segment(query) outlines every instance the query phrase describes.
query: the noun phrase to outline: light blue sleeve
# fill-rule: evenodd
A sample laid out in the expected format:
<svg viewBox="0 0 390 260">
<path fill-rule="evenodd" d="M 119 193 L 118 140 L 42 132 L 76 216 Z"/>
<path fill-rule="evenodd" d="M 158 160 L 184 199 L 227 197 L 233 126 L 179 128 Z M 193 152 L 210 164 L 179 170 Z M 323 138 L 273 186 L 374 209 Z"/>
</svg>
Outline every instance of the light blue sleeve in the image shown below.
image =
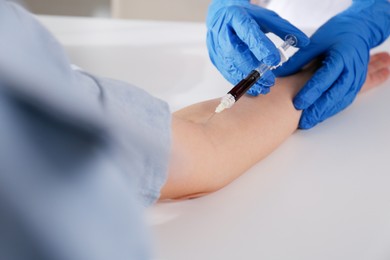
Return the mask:
<svg viewBox="0 0 390 260">
<path fill-rule="evenodd" d="M 167 178 L 167 171 L 169 159 L 171 139 L 171 114 L 168 106 L 165 102 L 151 96 L 148 93 L 141 89 L 123 82 L 105 78 L 100 78 L 83 71 L 78 71 L 78 77 L 93 88 L 97 86 L 100 92 L 99 97 L 103 106 L 105 119 L 112 126 L 111 130 L 117 138 L 117 141 L 123 152 L 122 157 L 122 164 L 128 171 L 128 173 L 137 179 L 137 193 L 140 200 L 144 206 L 148 206 L 156 202 L 160 195 L 160 191 Z"/>
<path fill-rule="evenodd" d="M 53 36 L 28 13 L 16 5 L 0 1 L 0 32 L 1 36 L 0 47 L 0 71 L 3 80 L 12 83 L 13 91 L 25 96 L 51 111 L 55 111 L 64 118 L 79 119 L 91 125 L 97 125 L 110 130 L 110 134 L 114 137 L 122 158 L 121 162 L 131 178 L 137 179 L 137 193 L 143 205 L 147 206 L 155 202 L 159 198 L 161 188 L 167 177 L 167 167 L 170 149 L 170 113 L 166 103 L 153 97 L 144 91 L 128 84 L 113 80 L 100 78 L 81 71 L 71 69 L 70 62 L 62 47 Z"/>
</svg>

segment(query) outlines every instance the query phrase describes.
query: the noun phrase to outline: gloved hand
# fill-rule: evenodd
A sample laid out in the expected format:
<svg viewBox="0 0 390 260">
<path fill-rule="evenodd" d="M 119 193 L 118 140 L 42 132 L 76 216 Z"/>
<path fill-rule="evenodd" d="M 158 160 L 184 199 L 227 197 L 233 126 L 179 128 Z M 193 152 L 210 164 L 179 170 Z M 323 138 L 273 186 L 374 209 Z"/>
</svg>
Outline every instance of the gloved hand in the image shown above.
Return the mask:
<svg viewBox="0 0 390 260">
<path fill-rule="evenodd" d="M 215 0 L 210 4 L 207 20 L 208 33 L 207 36 L 207 44 L 211 60 L 224 77 L 233 84 L 236 84 L 248 75 L 252 70 L 256 68 L 262 63 L 273 66 L 279 64 L 280 60 L 280 56 L 279 52 L 275 46 L 265 35 L 265 33 L 272 32 L 283 39 L 290 34 L 294 35 L 298 41 L 297 47 L 302 47 L 308 45 L 309 41 L 308 37 L 302 32 L 272 11 L 250 4 L 249 0 Z M 255 96 L 268 93 L 270 87 L 275 83 L 275 76 L 269 71 L 265 75 L 248 93 Z"/>
<path fill-rule="evenodd" d="M 308 129 L 341 111 L 352 103 L 365 81 L 368 67 L 370 49 L 384 42 L 390 33 L 390 2 L 386 0 L 355 0 L 350 8 L 329 20 L 311 38 L 311 43 L 306 48 L 302 49 L 275 73 L 279 76 L 285 76 L 294 73 L 317 57 L 323 57 L 322 65 L 311 79 L 296 96 L 294 100 L 294 106 L 303 112 L 299 125 L 300 129 Z"/>
</svg>

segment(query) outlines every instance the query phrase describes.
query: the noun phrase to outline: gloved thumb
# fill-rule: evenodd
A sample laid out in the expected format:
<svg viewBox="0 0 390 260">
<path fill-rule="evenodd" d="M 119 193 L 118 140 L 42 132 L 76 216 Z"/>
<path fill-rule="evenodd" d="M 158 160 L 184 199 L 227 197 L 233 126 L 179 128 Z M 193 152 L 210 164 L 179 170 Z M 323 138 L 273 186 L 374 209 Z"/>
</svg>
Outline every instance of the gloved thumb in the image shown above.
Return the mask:
<svg viewBox="0 0 390 260">
<path fill-rule="evenodd" d="M 255 10 L 249 10 L 258 23 L 264 28 L 266 32 L 272 32 L 283 40 L 289 35 L 295 36 L 297 40 L 297 45 L 295 46 L 300 48 L 305 47 L 309 45 L 310 41 L 309 37 L 303 32 L 293 25 L 287 20 L 284 19 L 274 12 L 267 9 L 267 15 L 265 15 L 260 12 L 255 12 Z"/>
</svg>

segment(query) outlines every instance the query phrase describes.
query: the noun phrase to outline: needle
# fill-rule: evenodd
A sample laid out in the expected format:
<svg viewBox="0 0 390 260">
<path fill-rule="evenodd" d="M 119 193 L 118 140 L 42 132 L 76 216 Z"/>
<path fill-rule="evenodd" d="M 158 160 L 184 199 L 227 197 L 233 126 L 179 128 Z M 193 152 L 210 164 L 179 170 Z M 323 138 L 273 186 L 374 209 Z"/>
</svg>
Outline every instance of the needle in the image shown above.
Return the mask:
<svg viewBox="0 0 390 260">
<path fill-rule="evenodd" d="M 216 114 L 217 113 L 213 113 L 208 119 L 205 123 L 206 125 Z"/>
</svg>

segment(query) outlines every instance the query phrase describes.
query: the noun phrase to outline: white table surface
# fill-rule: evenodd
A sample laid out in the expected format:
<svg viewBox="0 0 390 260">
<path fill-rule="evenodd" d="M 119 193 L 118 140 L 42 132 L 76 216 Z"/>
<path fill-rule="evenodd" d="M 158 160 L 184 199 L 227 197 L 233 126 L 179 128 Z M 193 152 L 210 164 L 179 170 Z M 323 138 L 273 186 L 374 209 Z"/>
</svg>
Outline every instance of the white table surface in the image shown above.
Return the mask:
<svg viewBox="0 0 390 260">
<path fill-rule="evenodd" d="M 157 259 L 166 260 L 235 259 L 298 260 L 390 260 L 390 80 L 382 86 L 358 98 L 350 108 L 310 131 L 299 131 L 267 158 L 255 166 L 236 181 L 220 191 L 203 198 L 188 201 L 157 204 L 148 211 L 147 216 L 155 237 Z M 65 46 L 74 63 L 94 73 L 132 82 L 169 102 L 173 110 L 203 99 L 221 96 L 230 87 L 212 66 L 205 47 L 205 26 L 201 24 L 181 23 L 160 23 L 136 21 L 117 21 L 70 18 L 40 17 L 41 21 L 54 33 Z M 390 51 L 390 41 L 380 49 Z"/>
</svg>

